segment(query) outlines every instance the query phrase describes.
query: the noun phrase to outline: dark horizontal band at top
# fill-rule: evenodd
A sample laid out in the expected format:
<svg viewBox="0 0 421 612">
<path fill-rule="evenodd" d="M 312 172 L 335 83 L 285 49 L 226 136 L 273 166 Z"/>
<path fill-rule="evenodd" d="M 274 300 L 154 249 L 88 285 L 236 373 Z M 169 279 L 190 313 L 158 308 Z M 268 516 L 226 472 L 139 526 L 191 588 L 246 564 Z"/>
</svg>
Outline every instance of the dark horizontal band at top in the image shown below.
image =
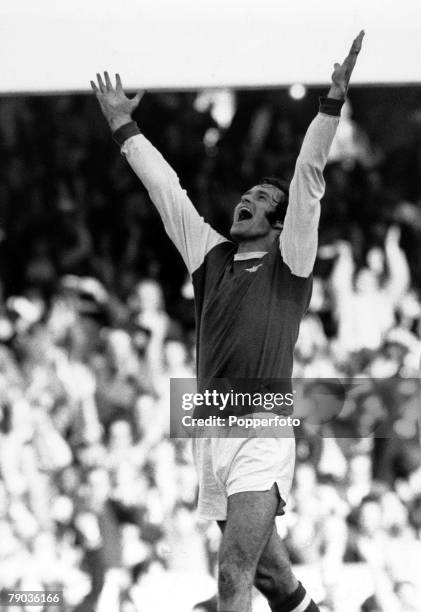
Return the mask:
<svg viewBox="0 0 421 612">
<path fill-rule="evenodd" d="M 114 141 L 121 147 L 127 139 L 140 133 L 139 127 L 135 121 L 131 121 L 118 128 L 113 134 Z M 345 101 L 327 97 L 319 97 L 319 112 L 334 116 L 339 116 L 344 102 Z"/>
</svg>

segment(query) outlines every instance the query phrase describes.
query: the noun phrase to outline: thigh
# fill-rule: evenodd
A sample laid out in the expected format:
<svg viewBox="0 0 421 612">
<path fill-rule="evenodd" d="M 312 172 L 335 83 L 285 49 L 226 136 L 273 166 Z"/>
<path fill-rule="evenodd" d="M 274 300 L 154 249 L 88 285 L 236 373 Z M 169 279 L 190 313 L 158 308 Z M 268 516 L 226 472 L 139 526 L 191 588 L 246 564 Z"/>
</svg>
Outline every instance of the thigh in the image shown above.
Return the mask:
<svg viewBox="0 0 421 612">
<path fill-rule="evenodd" d="M 295 439 L 291 437 L 287 438 L 274 438 L 252 437 L 246 440 L 240 440 L 241 444 L 237 446 L 231 445 L 231 439 L 218 441 L 217 453 L 214 457 L 214 465 L 217 478 L 225 487 L 229 498 L 238 493 L 248 492 L 269 491 L 275 482 L 283 500 L 278 509 L 278 514 L 283 514 L 283 508 L 288 497 L 293 478 L 295 458 Z M 226 447 L 231 450 L 236 449 L 229 457 Z"/>
<path fill-rule="evenodd" d="M 268 491 L 251 491 L 232 494 L 228 497 L 227 520 L 219 523 L 223 533 L 220 551 L 220 563 L 231 562 L 249 571 L 255 571 L 259 559 L 274 529 L 274 523 L 280 501 L 278 487 L 274 484 Z"/>
<path fill-rule="evenodd" d="M 214 457 L 213 440 L 204 438 L 193 439 L 192 452 L 193 450 L 193 458 L 198 478 L 199 491 L 198 500 L 198 514 L 202 519 L 209 520 L 220 520 L 225 519 L 227 511 L 227 497 L 225 487 L 215 475 L 214 470 Z"/>
</svg>

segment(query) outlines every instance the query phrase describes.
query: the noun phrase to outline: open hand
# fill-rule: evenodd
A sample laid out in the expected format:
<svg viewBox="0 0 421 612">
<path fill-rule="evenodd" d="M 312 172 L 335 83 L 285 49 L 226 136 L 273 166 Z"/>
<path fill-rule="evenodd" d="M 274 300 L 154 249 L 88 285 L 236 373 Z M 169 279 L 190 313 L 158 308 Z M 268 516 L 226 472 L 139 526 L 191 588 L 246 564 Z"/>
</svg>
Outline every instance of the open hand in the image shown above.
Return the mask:
<svg viewBox="0 0 421 612">
<path fill-rule="evenodd" d="M 131 99 L 127 97 L 123 89 L 120 75 L 116 73 L 116 87 L 113 86 L 109 75 L 105 70 L 104 74 L 105 84 L 99 72 L 97 76 L 98 87 L 94 81 L 91 81 L 91 86 L 98 100 L 104 115 L 109 124 L 112 131 L 116 130 L 123 125 L 131 121 L 131 116 L 133 112 L 138 105 L 142 97 L 144 92 L 139 92 Z"/>
<path fill-rule="evenodd" d="M 334 71 L 332 75 L 332 86 L 328 96 L 340 99 L 344 99 L 346 95 L 351 75 L 355 66 L 357 58 L 362 46 L 362 41 L 365 34 L 364 30 L 362 30 L 353 42 L 349 53 L 342 64 L 336 63 L 334 65 Z"/>
</svg>

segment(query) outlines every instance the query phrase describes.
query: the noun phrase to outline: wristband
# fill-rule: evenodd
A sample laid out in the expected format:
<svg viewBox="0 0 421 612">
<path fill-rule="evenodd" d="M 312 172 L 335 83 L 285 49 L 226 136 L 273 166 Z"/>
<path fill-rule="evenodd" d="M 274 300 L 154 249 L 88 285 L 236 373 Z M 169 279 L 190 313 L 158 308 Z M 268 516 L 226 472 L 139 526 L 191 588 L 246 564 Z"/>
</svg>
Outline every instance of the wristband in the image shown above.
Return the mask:
<svg viewBox="0 0 421 612">
<path fill-rule="evenodd" d="M 123 125 L 114 132 L 112 136 L 115 142 L 121 147 L 122 147 L 125 141 L 132 136 L 140 134 L 140 131 L 135 120 L 130 122 Z"/>
<path fill-rule="evenodd" d="M 324 96 L 319 98 L 319 112 L 329 115 L 334 116 L 340 116 L 341 110 L 345 100 L 340 100 Z"/>
</svg>

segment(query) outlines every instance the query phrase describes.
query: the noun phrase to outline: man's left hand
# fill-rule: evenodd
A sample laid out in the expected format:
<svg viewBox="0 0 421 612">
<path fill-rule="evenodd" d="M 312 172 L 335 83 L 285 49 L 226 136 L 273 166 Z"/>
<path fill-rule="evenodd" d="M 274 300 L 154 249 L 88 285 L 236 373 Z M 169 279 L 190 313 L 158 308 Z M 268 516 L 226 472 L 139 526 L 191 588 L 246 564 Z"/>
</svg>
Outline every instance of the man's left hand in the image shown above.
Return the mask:
<svg viewBox="0 0 421 612">
<path fill-rule="evenodd" d="M 332 85 L 328 95 L 329 97 L 343 100 L 346 95 L 351 75 L 355 66 L 357 58 L 362 46 L 362 41 L 365 34 L 364 30 L 362 30 L 353 42 L 349 53 L 342 64 L 336 63 L 334 65 L 334 71 L 332 75 Z"/>
</svg>

